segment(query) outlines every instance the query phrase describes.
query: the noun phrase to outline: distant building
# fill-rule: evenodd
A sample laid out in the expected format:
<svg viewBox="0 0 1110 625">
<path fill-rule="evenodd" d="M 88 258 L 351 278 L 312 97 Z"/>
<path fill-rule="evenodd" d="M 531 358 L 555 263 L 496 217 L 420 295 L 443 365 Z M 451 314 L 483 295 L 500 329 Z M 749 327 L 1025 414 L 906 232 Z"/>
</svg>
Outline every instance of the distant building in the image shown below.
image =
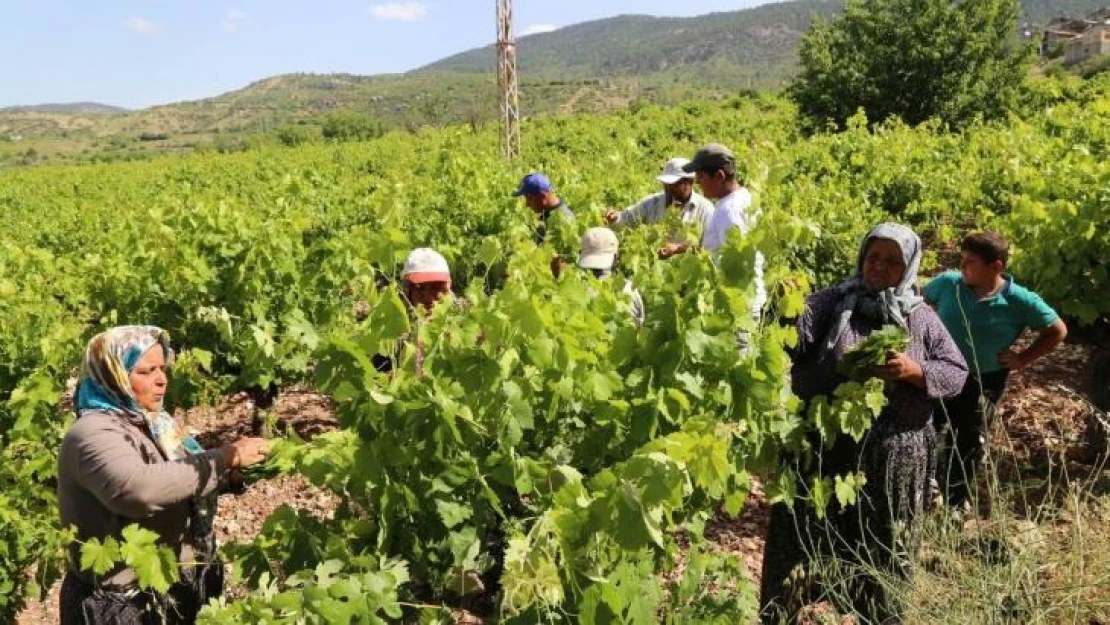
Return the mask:
<svg viewBox="0 0 1110 625">
<path fill-rule="evenodd" d="M 1086 20 L 1070 18 L 1057 18 L 1044 27 L 1041 48 L 1042 56 L 1046 55 L 1057 46 L 1063 46 L 1086 31 L 1091 25 Z"/>
<path fill-rule="evenodd" d="M 1110 54 L 1110 7 L 1104 7 L 1091 12 L 1083 18 L 1061 17 L 1050 22 L 1043 28 L 1040 50 L 1042 57 L 1047 57 L 1055 51 L 1063 50 L 1065 65 L 1072 65 L 1102 54 Z"/>
<path fill-rule="evenodd" d="M 1110 23 L 1110 5 L 1096 10 L 1089 14 L 1086 19 L 1089 21 L 1103 24 Z"/>
<path fill-rule="evenodd" d="M 1068 42 L 1065 59 L 1065 65 L 1072 65 L 1102 54 L 1110 54 L 1110 23 L 1101 23 L 1089 29 Z"/>
</svg>

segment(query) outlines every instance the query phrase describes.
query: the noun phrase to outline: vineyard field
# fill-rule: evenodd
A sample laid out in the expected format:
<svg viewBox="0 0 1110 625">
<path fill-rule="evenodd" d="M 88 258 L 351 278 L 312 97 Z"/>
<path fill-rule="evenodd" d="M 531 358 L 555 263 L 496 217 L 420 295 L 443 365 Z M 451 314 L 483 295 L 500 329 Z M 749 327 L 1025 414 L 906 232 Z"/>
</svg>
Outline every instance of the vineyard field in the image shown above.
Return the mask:
<svg viewBox="0 0 1110 625">
<path fill-rule="evenodd" d="M 1014 272 L 1079 327 L 1107 323 L 1110 304 L 1110 74 L 1089 80 L 1045 80 L 1035 86 L 1028 111 L 952 134 L 934 125 L 869 127 L 861 114 L 844 133 L 804 135 L 792 104 L 772 94 L 662 107 L 638 104 L 611 114 L 543 117 L 524 123 L 525 154 L 511 165 L 499 157 L 495 128 L 449 127 L 386 135 L 370 142 L 184 156 L 145 162 L 0 170 L 0 446 L 0 623 L 57 580 L 69 533 L 58 524 L 53 488 L 58 441 L 71 419 L 66 394 L 88 338 L 113 324 L 154 324 L 168 329 L 179 352 L 167 402 L 182 410 L 242 391 L 310 387 L 333 400 L 339 427 L 309 440 L 284 439 L 266 470 L 299 474 L 340 501 L 331 519 L 280 507 L 253 542 L 228 546 L 225 554 L 250 593 L 205 609 L 202 622 L 381 622 L 448 622 L 452 608 L 482 597 L 489 616 L 507 622 L 742 622 L 755 614 L 753 590 L 730 562 L 698 560 L 677 583 L 664 582 L 683 541 L 696 540 L 719 508 L 738 515 L 756 479 L 772 501 L 811 497 L 819 504 L 854 498 L 854 475 L 798 492 L 780 459 L 808 452 L 805 433 L 817 429 L 859 433 L 875 414 L 875 388 L 866 384 L 836 401 L 840 421 L 819 423 L 790 392 L 791 319 L 800 313 L 805 294 L 851 275 L 860 236 L 881 220 L 908 223 L 927 241 L 926 274 L 950 267 L 958 239 L 969 229 L 997 228 L 1014 243 Z M 761 217 L 751 235 L 729 241 L 715 266 L 703 253 L 661 261 L 654 256 L 664 225 L 622 232 L 619 269 L 643 295 L 648 318 L 642 329 L 630 322 L 622 280 L 601 281 L 571 272 L 556 279 L 549 269 L 553 254 L 574 257 L 583 230 L 602 224 L 605 208 L 623 208 L 656 189 L 660 164 L 712 141 L 732 146 Z M 441 307 L 430 320 L 408 316 L 397 285 L 401 264 L 413 247 L 434 247 L 447 258 L 462 307 Z M 532 243 L 533 215 L 511 194 L 524 173 L 545 170 L 578 218 L 553 229 L 544 248 Z M 765 255 L 770 303 L 758 325 L 748 313 L 757 250 Z M 378 373 L 370 359 L 401 345 L 393 374 Z M 737 330 L 747 334 L 750 348 L 737 352 Z M 711 580 L 716 592 L 691 593 Z"/>
</svg>

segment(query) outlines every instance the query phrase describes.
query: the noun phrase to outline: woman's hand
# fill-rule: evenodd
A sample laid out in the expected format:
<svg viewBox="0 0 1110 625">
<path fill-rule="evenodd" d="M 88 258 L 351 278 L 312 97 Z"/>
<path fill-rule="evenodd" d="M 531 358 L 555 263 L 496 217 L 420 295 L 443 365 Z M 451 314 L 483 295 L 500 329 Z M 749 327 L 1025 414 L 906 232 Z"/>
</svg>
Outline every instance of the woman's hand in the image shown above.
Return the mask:
<svg viewBox="0 0 1110 625">
<path fill-rule="evenodd" d="M 232 468 L 249 466 L 262 461 L 267 456 L 269 449 L 268 440 L 261 438 L 246 437 L 222 445 L 220 449 L 223 454 L 225 465 Z"/>
<path fill-rule="evenodd" d="M 924 388 L 925 384 L 924 371 L 920 364 L 904 353 L 899 352 L 888 355 L 887 364 L 872 367 L 871 371 L 874 376 L 887 381 L 899 381 L 908 383 L 920 388 Z"/>
</svg>

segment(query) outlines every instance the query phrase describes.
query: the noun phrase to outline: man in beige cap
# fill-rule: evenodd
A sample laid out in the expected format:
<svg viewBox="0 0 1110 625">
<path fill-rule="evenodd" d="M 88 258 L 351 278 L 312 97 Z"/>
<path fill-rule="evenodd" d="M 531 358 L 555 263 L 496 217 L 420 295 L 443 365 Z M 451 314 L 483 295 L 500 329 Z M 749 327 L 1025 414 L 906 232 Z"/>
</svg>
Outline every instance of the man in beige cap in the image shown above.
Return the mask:
<svg viewBox="0 0 1110 625">
<path fill-rule="evenodd" d="M 672 207 L 680 211 L 682 222 L 705 224 L 713 210 L 713 203 L 694 191 L 694 174 L 683 171 L 683 167 L 690 161 L 680 157 L 669 160 L 664 166 L 662 174 L 655 178 L 663 184 L 663 191 L 643 198 L 636 204 L 622 211 L 608 210 L 605 214 L 605 221 L 615 227 L 635 227 L 642 224 L 655 224 L 665 219 L 667 209 Z"/>
<path fill-rule="evenodd" d="M 627 227 L 634 227 L 644 224 L 655 224 L 668 219 L 668 209 L 673 207 L 678 212 L 678 218 L 682 224 L 695 224 L 699 233 L 703 232 L 714 209 L 713 203 L 694 191 L 694 174 L 683 171 L 683 167 L 689 162 L 686 158 L 671 158 L 664 166 L 662 174 L 655 178 L 663 184 L 663 191 L 643 198 L 636 204 L 621 211 L 609 210 L 604 215 L 606 222 L 616 228 Z M 660 252 L 660 257 L 665 258 L 679 252 L 680 247 L 683 251 L 686 247 L 681 232 L 672 232 L 666 245 Z"/>
<path fill-rule="evenodd" d="M 607 280 L 612 274 L 612 269 L 618 253 L 619 245 L 616 234 L 608 228 L 595 227 L 588 229 L 582 239 L 581 250 L 578 263 L 578 267 L 592 272 L 594 276 L 601 280 Z M 632 307 L 631 313 L 638 327 L 642 326 L 645 319 L 645 311 L 642 296 L 632 285 L 631 281 L 626 281 L 623 291 L 630 297 Z"/>
</svg>

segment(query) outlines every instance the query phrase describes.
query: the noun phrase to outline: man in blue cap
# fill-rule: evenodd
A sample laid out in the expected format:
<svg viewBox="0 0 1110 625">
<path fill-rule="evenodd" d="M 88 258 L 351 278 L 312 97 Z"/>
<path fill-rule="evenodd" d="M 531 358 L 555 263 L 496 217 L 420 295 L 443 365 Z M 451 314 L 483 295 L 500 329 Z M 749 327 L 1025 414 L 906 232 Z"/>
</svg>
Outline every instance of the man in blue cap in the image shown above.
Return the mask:
<svg viewBox="0 0 1110 625">
<path fill-rule="evenodd" d="M 540 221 L 537 225 L 536 232 L 534 239 L 537 245 L 542 245 L 546 237 L 548 219 L 554 213 L 558 213 L 563 220 L 574 220 L 574 214 L 563 200 L 555 193 L 554 188 L 550 181 L 543 173 L 534 172 L 527 175 L 522 179 L 519 189 L 513 193 L 514 197 L 524 196 L 528 207 L 540 217 Z"/>
</svg>

